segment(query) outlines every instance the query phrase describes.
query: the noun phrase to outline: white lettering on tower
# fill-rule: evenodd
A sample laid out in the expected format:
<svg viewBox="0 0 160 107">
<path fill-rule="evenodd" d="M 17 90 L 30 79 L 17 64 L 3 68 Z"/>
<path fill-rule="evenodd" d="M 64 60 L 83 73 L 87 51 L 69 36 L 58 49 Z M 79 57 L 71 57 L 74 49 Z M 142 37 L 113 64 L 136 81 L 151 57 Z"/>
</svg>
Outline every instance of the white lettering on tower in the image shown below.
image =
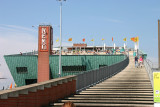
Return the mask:
<svg viewBox="0 0 160 107">
<path fill-rule="evenodd" d="M 46 28 L 42 28 L 42 37 L 41 35 L 42 39 L 41 43 L 42 41 L 41 46 L 41 50 L 46 50 L 47 49 L 47 45 L 46 40 L 47 42 L 46 38 L 47 40 L 46 33 Z"/>
</svg>

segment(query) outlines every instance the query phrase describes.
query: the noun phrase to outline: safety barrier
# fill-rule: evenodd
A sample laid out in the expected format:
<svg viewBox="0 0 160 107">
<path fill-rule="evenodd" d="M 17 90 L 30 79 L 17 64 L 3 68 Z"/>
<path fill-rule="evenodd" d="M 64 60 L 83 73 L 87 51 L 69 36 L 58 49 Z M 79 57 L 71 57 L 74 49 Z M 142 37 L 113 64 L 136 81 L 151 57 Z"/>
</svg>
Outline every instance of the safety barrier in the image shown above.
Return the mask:
<svg viewBox="0 0 160 107">
<path fill-rule="evenodd" d="M 145 68 L 148 73 L 152 86 L 153 89 L 153 72 L 152 67 L 147 60 L 146 58 L 143 62 L 144 62 L 144 64 Z"/>
<path fill-rule="evenodd" d="M 129 58 L 127 56 L 126 59 L 121 62 L 114 64 L 114 65 L 102 67 L 99 69 L 86 72 L 82 73 L 84 74 L 79 74 L 77 75 L 76 88 L 77 92 L 78 92 L 86 88 L 94 85 L 106 79 L 111 77 L 121 71 L 127 66 L 129 62 Z"/>
<path fill-rule="evenodd" d="M 57 101 L 57 100 L 68 96 L 72 94 L 75 94 L 76 90 L 76 76 L 68 76 L 66 77 L 65 77 L 54 79 L 47 81 L 33 84 L 19 87 L 7 90 L 0 91 L 0 107 L 38 107 L 47 106 L 49 103 Z"/>
</svg>

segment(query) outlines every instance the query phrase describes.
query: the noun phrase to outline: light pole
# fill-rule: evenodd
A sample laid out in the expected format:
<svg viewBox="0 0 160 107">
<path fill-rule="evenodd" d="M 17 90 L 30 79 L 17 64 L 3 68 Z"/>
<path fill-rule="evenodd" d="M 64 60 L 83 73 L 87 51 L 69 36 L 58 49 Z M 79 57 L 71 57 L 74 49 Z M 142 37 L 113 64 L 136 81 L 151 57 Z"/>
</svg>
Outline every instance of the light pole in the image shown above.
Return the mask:
<svg viewBox="0 0 160 107">
<path fill-rule="evenodd" d="M 58 0 L 60 3 L 60 45 L 59 58 L 59 77 L 61 77 L 61 54 L 62 40 L 62 2 L 67 0 Z"/>
</svg>

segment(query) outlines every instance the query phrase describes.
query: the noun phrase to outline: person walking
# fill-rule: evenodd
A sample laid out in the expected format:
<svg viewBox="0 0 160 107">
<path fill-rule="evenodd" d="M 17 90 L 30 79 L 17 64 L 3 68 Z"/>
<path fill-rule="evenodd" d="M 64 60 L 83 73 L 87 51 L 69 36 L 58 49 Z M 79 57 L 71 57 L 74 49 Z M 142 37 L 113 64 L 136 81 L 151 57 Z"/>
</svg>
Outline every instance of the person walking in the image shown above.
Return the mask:
<svg viewBox="0 0 160 107">
<path fill-rule="evenodd" d="M 142 67 L 143 59 L 141 55 L 139 59 L 140 65 L 141 69 Z"/>
<path fill-rule="evenodd" d="M 139 68 L 138 67 L 138 58 L 139 57 L 135 56 L 135 67 Z"/>
</svg>

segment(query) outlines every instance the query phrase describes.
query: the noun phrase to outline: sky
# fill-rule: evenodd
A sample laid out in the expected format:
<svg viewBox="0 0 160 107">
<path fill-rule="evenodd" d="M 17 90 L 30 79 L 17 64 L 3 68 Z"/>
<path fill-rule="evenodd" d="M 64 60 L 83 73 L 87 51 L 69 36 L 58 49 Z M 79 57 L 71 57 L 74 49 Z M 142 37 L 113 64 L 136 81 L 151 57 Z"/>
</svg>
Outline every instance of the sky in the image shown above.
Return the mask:
<svg viewBox="0 0 160 107">
<path fill-rule="evenodd" d="M 160 0 L 68 0 L 65 2 L 63 2 L 62 11 L 62 46 L 70 46 L 74 43 L 83 43 L 82 40 L 84 37 L 88 46 L 93 45 L 91 39 L 95 39 L 94 45 L 102 45 L 101 39 L 104 38 L 104 43 L 108 46 L 112 46 L 112 36 L 116 46 L 123 46 L 124 42 L 123 39 L 127 37 L 127 46 L 133 48 L 134 44 L 129 38 L 139 36 L 139 45 L 140 49 L 147 54 L 149 59 L 155 64 L 157 64 L 158 60 L 158 19 L 160 19 Z M 38 26 L 42 24 L 49 24 L 53 26 L 53 35 L 54 47 L 59 46 L 59 43 L 56 43 L 56 39 L 59 38 L 60 24 L 60 3 L 56 0 L 0 0 L 0 77 L 5 77 L 12 78 L 10 74 L 7 66 L 3 57 L 3 55 L 14 54 L 18 54 L 21 52 L 28 52 L 33 50 L 37 50 L 38 42 Z M 73 42 L 68 42 L 69 37 L 73 39 Z"/>
</svg>

